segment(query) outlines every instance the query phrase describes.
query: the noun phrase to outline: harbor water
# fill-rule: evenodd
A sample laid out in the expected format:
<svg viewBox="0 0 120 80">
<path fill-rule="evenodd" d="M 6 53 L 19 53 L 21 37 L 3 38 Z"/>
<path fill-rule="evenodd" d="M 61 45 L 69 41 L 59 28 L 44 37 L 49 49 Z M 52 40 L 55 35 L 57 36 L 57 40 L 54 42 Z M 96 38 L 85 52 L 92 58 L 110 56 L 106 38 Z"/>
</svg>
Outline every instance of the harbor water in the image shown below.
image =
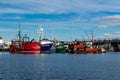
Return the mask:
<svg viewBox="0 0 120 80">
<path fill-rule="evenodd" d="M 108 52 L 104 54 L 67 54 L 69 53 L 61 54 L 54 54 L 56 53 L 48 54 L 12 54 L 8 52 L 1 52 L 0 55 L 0 80 L 120 80 L 120 52 Z"/>
</svg>

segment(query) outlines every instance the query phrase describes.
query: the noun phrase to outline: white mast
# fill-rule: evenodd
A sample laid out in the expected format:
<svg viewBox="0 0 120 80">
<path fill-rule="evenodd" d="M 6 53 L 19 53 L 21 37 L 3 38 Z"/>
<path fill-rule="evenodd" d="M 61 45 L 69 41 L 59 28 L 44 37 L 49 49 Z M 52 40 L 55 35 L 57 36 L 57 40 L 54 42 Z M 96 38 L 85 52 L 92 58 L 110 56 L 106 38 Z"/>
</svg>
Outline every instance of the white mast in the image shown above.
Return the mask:
<svg viewBox="0 0 120 80">
<path fill-rule="evenodd" d="M 41 41 L 42 40 L 43 28 L 42 27 L 38 29 L 38 40 Z"/>
</svg>

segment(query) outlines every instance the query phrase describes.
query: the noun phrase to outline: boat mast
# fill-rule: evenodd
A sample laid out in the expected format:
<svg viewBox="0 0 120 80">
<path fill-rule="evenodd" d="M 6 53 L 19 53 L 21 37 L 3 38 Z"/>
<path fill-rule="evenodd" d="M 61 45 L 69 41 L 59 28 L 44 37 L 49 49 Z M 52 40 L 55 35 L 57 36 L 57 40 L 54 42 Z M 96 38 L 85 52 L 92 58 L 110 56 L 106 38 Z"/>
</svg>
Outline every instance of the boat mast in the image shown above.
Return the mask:
<svg viewBox="0 0 120 80">
<path fill-rule="evenodd" d="M 93 31 L 91 31 L 92 35 L 92 42 L 94 42 L 94 35 Z"/>
<path fill-rule="evenodd" d="M 85 32 L 85 33 L 88 38 L 88 40 L 91 40 L 86 31 Z"/>
<path fill-rule="evenodd" d="M 19 22 L 19 26 L 18 35 L 19 41 L 21 41 L 21 33 L 20 24 Z"/>
<path fill-rule="evenodd" d="M 43 40 L 42 39 L 43 29 L 42 27 L 38 29 L 38 31 L 39 41 Z"/>
<path fill-rule="evenodd" d="M 82 36 L 84 43 L 85 41 L 85 39 L 83 35 Z"/>
</svg>

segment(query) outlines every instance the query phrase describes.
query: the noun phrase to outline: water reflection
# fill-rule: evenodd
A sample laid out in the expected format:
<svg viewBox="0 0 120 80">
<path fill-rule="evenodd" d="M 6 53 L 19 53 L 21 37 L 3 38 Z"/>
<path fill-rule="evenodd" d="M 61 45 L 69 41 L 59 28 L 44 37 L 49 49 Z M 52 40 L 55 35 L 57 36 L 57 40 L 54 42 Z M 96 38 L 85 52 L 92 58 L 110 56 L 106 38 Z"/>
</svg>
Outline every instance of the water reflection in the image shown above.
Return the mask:
<svg viewBox="0 0 120 80">
<path fill-rule="evenodd" d="M 4 52 L 0 51 L 0 55 L 4 54 L 2 53 Z"/>
<path fill-rule="evenodd" d="M 19 51 L 17 52 L 9 52 L 12 54 L 40 54 L 40 51 Z"/>
<path fill-rule="evenodd" d="M 78 55 L 72 54 L 36 54 L 32 55 L 30 54 L 26 55 L 22 54 L 21 55 L 17 54 L 14 55 L 7 52 L 4 53 L 4 54 L 0 56 L 0 80 L 119 80 L 120 78 L 120 57 L 120 53 L 107 53 L 103 55 L 99 54 L 82 54 Z M 8 54 L 10 55 L 5 55 Z"/>
</svg>

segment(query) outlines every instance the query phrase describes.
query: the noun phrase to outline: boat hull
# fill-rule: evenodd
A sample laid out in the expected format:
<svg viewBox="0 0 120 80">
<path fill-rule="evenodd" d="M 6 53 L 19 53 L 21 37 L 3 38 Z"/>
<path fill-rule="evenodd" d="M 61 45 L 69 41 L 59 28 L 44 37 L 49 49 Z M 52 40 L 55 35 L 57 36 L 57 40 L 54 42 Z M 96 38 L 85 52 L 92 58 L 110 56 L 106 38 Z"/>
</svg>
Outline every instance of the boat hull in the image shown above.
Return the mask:
<svg viewBox="0 0 120 80">
<path fill-rule="evenodd" d="M 4 49 L 4 48 L 3 44 L 0 44 L 0 51 L 3 51 Z"/>
<path fill-rule="evenodd" d="M 40 48 L 40 43 L 38 42 L 33 42 L 29 43 L 31 42 L 25 43 L 20 42 L 22 43 L 20 43 L 16 42 L 18 43 L 13 43 L 10 47 L 10 52 L 15 53 L 17 52 L 22 53 L 27 53 L 25 54 L 29 53 L 33 54 L 31 53 L 36 52 L 38 53 L 39 51 L 39 54 L 41 49 Z M 18 44 L 19 44 L 19 45 L 18 46 Z"/>
<path fill-rule="evenodd" d="M 56 47 L 56 53 L 65 53 L 65 48 L 62 46 L 60 45 Z"/>
<path fill-rule="evenodd" d="M 50 50 L 53 44 L 42 44 L 41 47 L 41 52 L 45 53 L 50 52 Z"/>
</svg>

